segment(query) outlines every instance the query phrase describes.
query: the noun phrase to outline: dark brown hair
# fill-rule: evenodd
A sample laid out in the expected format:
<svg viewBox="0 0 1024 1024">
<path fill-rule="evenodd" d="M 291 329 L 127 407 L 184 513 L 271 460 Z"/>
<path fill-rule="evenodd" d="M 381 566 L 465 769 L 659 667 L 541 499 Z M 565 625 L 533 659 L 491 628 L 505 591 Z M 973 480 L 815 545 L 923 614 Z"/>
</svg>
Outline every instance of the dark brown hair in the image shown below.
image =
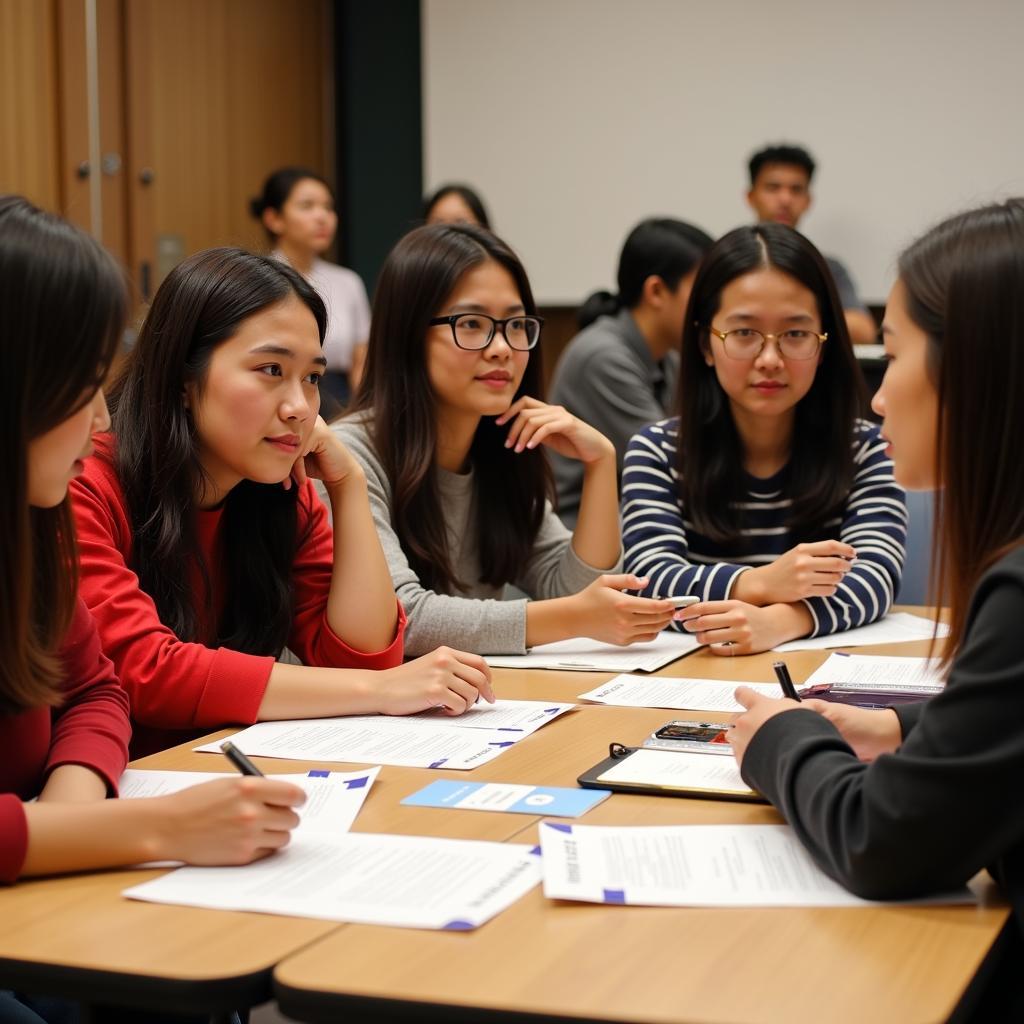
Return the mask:
<svg viewBox="0 0 1024 1024">
<path fill-rule="evenodd" d="M 128 506 L 133 535 L 131 565 L 142 589 L 153 599 L 161 621 L 183 641 L 197 640 L 197 608 L 212 612 L 208 569 L 201 558 L 194 528 L 195 496 L 202 481 L 196 427 L 184 401 L 187 384 L 203 387 L 214 350 L 234 334 L 244 320 L 294 294 L 310 309 L 316 320 L 322 345 L 327 313 L 319 295 L 286 263 L 237 249 L 221 248 L 202 251 L 175 267 L 158 289 L 137 341 L 109 395 L 116 450 L 104 454 L 113 461 Z M 296 502 L 301 490 L 243 480 L 231 490 L 224 502 L 223 525 L 226 597 L 212 646 L 222 646 L 247 653 L 276 656 L 285 645 L 293 620 L 291 577 L 298 539 Z M 188 583 L 188 566 L 194 559 L 206 581 L 205 594 L 193 594 Z"/>
<path fill-rule="evenodd" d="M 416 228 L 396 244 L 382 268 L 375 293 L 366 372 L 354 409 L 368 412 L 370 437 L 393 489 L 392 522 L 409 562 L 426 587 L 444 592 L 465 588 L 453 568 L 436 476 L 435 455 L 437 432 L 435 398 L 427 373 L 426 338 L 429 325 L 466 272 L 490 260 L 504 267 L 514 280 L 527 314 L 537 313 L 525 268 L 508 246 L 484 229 L 465 224 L 439 224 Z M 498 586 L 516 578 L 534 545 L 551 489 L 547 459 L 539 449 L 516 454 L 503 446 L 505 433 L 491 417 L 482 417 L 469 453 L 476 475 L 476 508 L 482 581 Z M 543 380 L 539 347 L 532 350 L 517 395 L 541 396 Z"/>
<path fill-rule="evenodd" d="M 928 232 L 905 251 L 898 261 L 898 276 L 905 289 L 909 317 L 928 336 L 928 366 L 938 393 L 935 512 L 933 540 L 934 593 L 950 604 L 952 629 L 943 662 L 950 663 L 963 640 L 970 599 L 983 573 L 1009 551 L 1024 542 L 1024 478 L 1019 469 L 1020 440 L 1024 425 L 1019 403 L 1024 392 L 1024 199 L 1017 198 L 951 217 Z"/>
<path fill-rule="evenodd" d="M 821 540 L 821 525 L 838 513 L 847 499 L 854 475 L 853 434 L 856 417 L 865 409 L 863 381 L 856 364 L 836 288 L 824 258 L 804 236 L 784 224 L 764 223 L 736 229 L 719 239 L 704 256 L 694 282 L 683 331 L 679 394 L 680 424 L 678 459 L 680 490 L 688 515 L 700 532 L 716 542 L 737 547 L 745 543 L 742 515 L 736 504 L 744 501 L 742 466 L 745 453 L 727 399 L 714 370 L 705 360 L 711 323 L 718 312 L 724 287 L 740 276 L 770 267 L 789 275 L 813 293 L 821 320 L 821 331 L 828 334 L 811 388 L 797 405 L 789 468 L 788 490 L 793 501 L 787 526 L 800 541 Z"/>
<path fill-rule="evenodd" d="M 4 358 L 3 395 L 0 399 L 0 447 L 4 485 L 0 509 L 0 714 L 58 702 L 62 671 L 57 652 L 71 622 L 77 591 L 77 562 L 73 524 L 67 497 L 53 509 L 29 506 L 29 443 L 56 427 L 92 399 L 116 353 L 126 313 L 126 292 L 122 274 L 111 256 L 81 230 L 15 196 L 0 197 L 0 345 Z"/>
</svg>

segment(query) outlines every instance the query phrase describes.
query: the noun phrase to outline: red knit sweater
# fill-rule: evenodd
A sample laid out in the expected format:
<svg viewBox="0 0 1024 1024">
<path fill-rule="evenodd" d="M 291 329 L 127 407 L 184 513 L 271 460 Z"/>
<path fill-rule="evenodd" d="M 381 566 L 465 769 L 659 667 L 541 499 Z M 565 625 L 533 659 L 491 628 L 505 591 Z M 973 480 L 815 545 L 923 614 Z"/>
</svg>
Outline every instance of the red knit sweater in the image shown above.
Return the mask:
<svg viewBox="0 0 1024 1024">
<path fill-rule="evenodd" d="M 102 653 L 95 626 L 84 603 L 79 600 L 60 655 L 65 670 L 64 701 L 58 708 L 42 707 L 0 717 L 0 860 L 0 882 L 12 882 L 18 877 L 24 863 L 28 840 L 27 824 L 22 801 L 36 796 L 41 791 L 51 770 L 68 763 L 85 766 L 102 776 L 112 794 L 116 794 L 116 784 L 126 764 L 129 738 L 128 697 L 117 681 L 112 664 Z"/>
<path fill-rule="evenodd" d="M 70 485 L 77 528 L 81 569 L 80 593 L 96 621 L 102 645 L 130 697 L 133 722 L 132 756 L 139 756 L 228 724 L 253 724 L 264 694 L 275 659 L 181 640 L 159 620 L 156 607 L 130 568 L 133 535 L 127 505 L 110 458 L 110 441 L 97 438 L 99 453 L 87 459 L 85 472 Z M 385 650 L 366 654 L 350 647 L 333 632 L 325 618 L 333 564 L 333 536 L 326 510 L 309 481 L 299 493 L 297 530 L 303 541 L 293 564 L 294 618 L 288 646 L 306 666 L 382 669 L 402 664 L 405 615 L 400 603 L 396 637 Z M 227 587 L 221 571 L 220 544 L 221 509 L 196 511 L 196 536 L 209 571 L 215 615 L 223 606 Z M 213 638 L 215 622 L 199 620 L 199 637 Z M 192 565 L 189 581 L 196 593 L 201 586 L 198 565 Z"/>
</svg>

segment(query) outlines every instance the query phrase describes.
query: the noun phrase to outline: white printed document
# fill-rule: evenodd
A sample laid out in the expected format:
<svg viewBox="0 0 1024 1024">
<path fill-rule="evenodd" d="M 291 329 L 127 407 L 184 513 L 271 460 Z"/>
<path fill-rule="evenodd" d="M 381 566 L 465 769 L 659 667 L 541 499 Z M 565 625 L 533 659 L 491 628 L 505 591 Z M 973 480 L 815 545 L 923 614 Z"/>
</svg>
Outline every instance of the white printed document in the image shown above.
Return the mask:
<svg viewBox="0 0 1024 1024">
<path fill-rule="evenodd" d="M 344 722 L 359 723 L 371 728 L 382 722 L 396 721 L 405 724 L 432 727 L 438 726 L 464 728 L 487 729 L 526 735 L 534 732 L 559 716 L 575 708 L 576 704 L 554 701 L 540 701 L 497 699 L 493 705 L 481 700 L 459 716 L 449 716 L 441 708 L 415 715 L 397 718 L 375 715 L 345 717 Z"/>
<path fill-rule="evenodd" d="M 923 658 L 834 653 L 801 685 L 834 684 L 873 690 L 892 690 L 895 694 L 902 690 L 931 690 L 937 693 L 944 688 L 944 679 L 938 669 L 938 660 Z"/>
<path fill-rule="evenodd" d="M 185 867 L 124 891 L 125 897 L 152 902 L 414 928 L 464 930 L 476 928 L 520 898 L 540 880 L 539 848 L 516 844 L 359 833 L 350 833 L 335 837 L 301 836 L 272 857 L 241 867 Z"/>
<path fill-rule="evenodd" d="M 457 727 L 449 722 L 433 724 L 383 716 L 363 718 L 338 718 L 258 723 L 232 736 L 231 742 L 246 755 L 321 762 L 357 762 L 418 767 L 467 770 L 488 762 L 515 744 L 525 734 L 494 729 Z M 201 752 L 220 753 L 219 740 L 193 748 Z"/>
<path fill-rule="evenodd" d="M 633 707 L 649 707 L 718 712 L 740 712 L 745 709 L 735 701 L 733 694 L 738 686 L 747 686 L 768 697 L 781 698 L 781 689 L 778 684 L 702 679 L 681 679 L 623 674 L 587 692 L 580 694 L 579 698 L 606 705 Z"/>
<path fill-rule="evenodd" d="M 296 809 L 301 822 L 293 832 L 293 837 L 300 835 L 334 835 L 348 832 L 360 810 L 379 772 L 379 766 L 355 772 L 313 771 L 307 774 L 276 774 L 267 777 L 297 785 L 306 793 L 306 804 Z M 238 777 L 233 773 L 218 773 L 127 769 L 120 778 L 118 788 L 121 799 L 144 798 L 168 795 L 211 780 Z"/>
<path fill-rule="evenodd" d="M 700 645 L 694 636 L 665 629 L 652 641 L 622 647 L 586 638 L 577 638 L 536 646 L 523 655 L 487 656 L 486 660 L 491 667 L 614 672 L 654 671 L 698 649 Z"/>
<path fill-rule="evenodd" d="M 706 791 L 709 796 L 716 794 L 732 794 L 752 797 L 756 793 L 743 781 L 734 756 L 716 756 L 709 753 L 642 748 L 626 756 L 598 777 L 598 782 L 650 786 L 658 789 Z"/>
<path fill-rule="evenodd" d="M 783 652 L 812 649 L 818 650 L 931 639 L 936 625 L 931 619 L 908 613 L 894 612 L 871 624 L 842 632 L 811 638 L 798 639 L 778 645 L 773 650 Z M 949 630 L 948 624 L 939 623 L 937 637 L 947 637 Z"/>
<path fill-rule="evenodd" d="M 641 827 L 606 827 L 544 822 L 540 826 L 545 897 L 607 904 L 669 906 L 811 906 L 836 907 L 878 905 L 849 893 L 817 867 L 788 825 L 720 825 Z M 976 902 L 967 887 L 955 892 L 909 903 L 956 904 Z"/>
</svg>

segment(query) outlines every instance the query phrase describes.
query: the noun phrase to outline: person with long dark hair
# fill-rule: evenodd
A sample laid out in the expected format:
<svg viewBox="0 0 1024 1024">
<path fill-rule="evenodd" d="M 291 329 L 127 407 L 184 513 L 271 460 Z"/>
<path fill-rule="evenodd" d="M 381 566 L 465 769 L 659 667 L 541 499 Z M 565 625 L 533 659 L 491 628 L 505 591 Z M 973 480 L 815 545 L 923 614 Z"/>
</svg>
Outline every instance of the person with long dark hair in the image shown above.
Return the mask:
<svg viewBox="0 0 1024 1024">
<path fill-rule="evenodd" d="M 342 406 L 347 404 L 360 379 L 364 365 L 370 312 L 366 289 L 361 278 L 352 270 L 324 259 L 324 255 L 333 243 L 337 232 L 338 218 L 333 190 L 322 176 L 305 167 L 283 167 L 267 176 L 259 196 L 250 201 L 250 212 L 264 227 L 274 255 L 299 271 L 324 300 L 329 317 L 322 351 L 328 362 L 321 380 L 321 390 Z"/>
<path fill-rule="evenodd" d="M 580 636 L 623 644 L 655 636 L 671 619 L 673 604 L 625 595 L 622 590 L 644 585 L 633 576 L 617 574 L 621 554 L 614 447 L 604 436 L 563 409 L 538 400 L 542 378 L 538 347 L 541 325 L 523 265 L 505 243 L 481 228 L 461 224 L 424 226 L 409 233 L 395 246 L 382 268 L 375 297 L 367 375 L 354 412 L 333 427 L 366 471 L 375 521 L 386 552 L 395 589 L 410 615 L 407 646 L 412 654 L 446 641 L 482 653 L 522 653 L 528 646 Z M 584 480 L 577 528 L 571 533 L 560 523 L 549 502 L 550 480 L 545 447 L 584 463 Z M 536 600 L 497 601 L 509 582 Z"/>
<path fill-rule="evenodd" d="M 679 361 L 679 343 L 687 304 L 699 262 L 713 240 L 696 226 L 670 218 L 649 218 L 637 224 L 627 236 L 620 255 L 617 274 L 618 294 L 597 291 L 584 302 L 577 317 L 582 331 L 568 343 L 555 370 L 549 399 L 602 432 L 615 445 L 619 474 L 629 440 L 645 426 L 666 416 L 673 408 Z M 572 528 L 579 506 L 582 477 L 581 463 L 552 454 L 552 464 L 557 488 L 559 517 Z"/>
<path fill-rule="evenodd" d="M 816 701 L 767 700 L 741 687 L 736 697 L 747 709 L 730 732 L 744 778 L 777 805 L 820 866 L 847 888 L 870 899 L 912 898 L 959 887 L 985 866 L 1003 886 L 1015 911 L 998 951 L 989 987 L 971 1020 L 1024 1020 L 1024 991 L 1020 971 L 1024 947 L 1024 815 L 1018 782 L 1024 775 L 1024 480 L 1018 468 L 1024 417 L 1024 199 L 1013 199 L 951 218 L 929 231 L 902 254 L 882 327 L 888 367 L 874 404 L 900 482 L 909 489 L 935 491 L 935 596 L 950 606 L 950 634 L 942 657 L 947 674 L 945 689 L 927 702 L 876 711 Z"/>
<path fill-rule="evenodd" d="M 130 693 L 140 751 L 179 740 L 170 730 L 204 731 L 231 723 L 376 712 L 406 714 L 441 705 L 454 715 L 490 693 L 488 668 L 479 657 L 446 650 L 402 666 L 405 614 L 397 601 L 370 512 L 364 472 L 318 415 L 326 312 L 320 297 L 298 273 L 282 262 L 235 249 L 212 249 L 185 260 L 164 281 L 111 393 L 113 432 L 97 439 L 97 452 L 72 488 L 81 544 L 82 594 L 98 623 L 103 645 Z M 333 511 L 333 528 L 309 477 L 319 479 Z M 303 664 L 274 663 L 286 646 Z"/>
<path fill-rule="evenodd" d="M 785 225 L 767 223 L 734 230 L 717 241 L 704 258 L 693 286 L 683 334 L 678 417 L 654 424 L 632 439 L 624 463 L 622 509 L 627 571 L 650 578 L 644 593 L 653 597 L 692 594 L 702 601 L 681 613 L 674 625 L 692 632 L 716 654 L 751 654 L 799 637 L 829 634 L 870 623 L 886 614 L 899 587 L 906 537 L 905 495 L 893 480 L 892 465 L 877 427 L 859 418 L 863 389 L 833 281 L 820 254 L 806 238 Z"/>
<path fill-rule="evenodd" d="M 112 257 L 82 231 L 14 196 L 0 197 L 0 346 L 4 358 L 1 445 L 5 484 L 0 500 L 0 587 L 4 595 L 0 621 L 0 747 L 0 884 L 21 877 L 100 868 L 165 858 L 201 864 L 243 863 L 283 846 L 298 819 L 291 809 L 305 799 L 299 788 L 270 780 L 228 778 L 170 796 L 149 800 L 110 801 L 126 763 L 129 736 L 128 699 L 100 645 L 94 622 L 78 594 L 78 566 L 74 525 L 67 493 L 70 480 L 83 471 L 94 432 L 110 422 L 100 386 L 119 344 L 128 302 L 123 277 Z M 0 992 L 0 1017 L 4 1017 L 7 996 Z"/>
</svg>

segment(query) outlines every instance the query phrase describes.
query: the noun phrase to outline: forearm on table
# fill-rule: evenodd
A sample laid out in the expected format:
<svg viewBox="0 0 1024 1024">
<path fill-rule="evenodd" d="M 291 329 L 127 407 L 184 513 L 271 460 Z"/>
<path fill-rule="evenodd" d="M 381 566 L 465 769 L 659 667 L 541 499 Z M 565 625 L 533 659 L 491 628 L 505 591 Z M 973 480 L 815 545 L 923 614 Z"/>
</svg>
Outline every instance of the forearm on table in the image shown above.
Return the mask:
<svg viewBox="0 0 1024 1024">
<path fill-rule="evenodd" d="M 380 674 L 369 670 L 325 668 L 275 663 L 256 717 L 261 721 L 313 718 L 378 713 L 380 707 L 377 692 L 378 686 L 383 684 Z"/>
<path fill-rule="evenodd" d="M 529 602 L 526 607 L 526 643 L 527 647 L 564 640 L 580 635 L 580 628 L 578 622 L 575 596 Z"/>
<path fill-rule="evenodd" d="M 89 803 L 62 803 L 40 802 L 24 805 L 28 829 L 28 847 L 21 874 L 25 876 L 45 875 L 98 869 L 138 863 L 162 858 L 162 831 L 157 802 L 148 800 L 105 800 Z"/>
<path fill-rule="evenodd" d="M 388 565 L 381 546 L 368 501 L 365 477 L 361 474 L 326 489 L 332 508 L 334 543 L 334 562 L 327 608 L 327 620 L 333 632 L 349 646 L 359 651 L 370 652 L 384 650 L 394 641 L 397 624 L 397 604 Z"/>
<path fill-rule="evenodd" d="M 108 794 L 108 786 L 106 781 L 100 774 L 88 767 L 77 764 L 60 764 L 50 773 L 38 799 L 45 802 L 76 803 L 86 803 L 104 800 Z"/>
</svg>

